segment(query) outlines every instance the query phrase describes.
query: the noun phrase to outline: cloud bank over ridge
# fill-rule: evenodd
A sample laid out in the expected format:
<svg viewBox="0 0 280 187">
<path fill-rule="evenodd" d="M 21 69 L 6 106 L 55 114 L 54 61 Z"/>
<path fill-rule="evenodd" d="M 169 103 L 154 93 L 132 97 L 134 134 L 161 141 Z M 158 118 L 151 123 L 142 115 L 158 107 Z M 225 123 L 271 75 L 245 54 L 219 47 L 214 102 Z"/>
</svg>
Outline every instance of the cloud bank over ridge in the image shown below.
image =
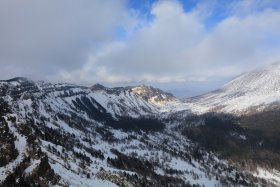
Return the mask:
<svg viewBox="0 0 280 187">
<path fill-rule="evenodd" d="M 129 7 L 130 1 L 117 1 L 113 0 L 97 1 L 84 0 L 79 2 L 62 0 L 58 1 L 51 0 L 42 3 L 34 0 L 30 0 L 22 2 L 5 0 L 0 2 L 0 22 L 1 26 L 0 39 L 0 60 L 2 79 L 20 75 L 34 78 L 77 83 L 87 85 L 97 82 L 112 84 L 125 83 L 158 83 L 165 84 L 224 80 L 259 66 L 279 61 L 280 57 L 280 3 L 269 0 L 262 1 L 258 0 L 236 1 L 227 4 L 220 1 L 199 1 L 191 6 L 185 1 L 178 1 L 166 0 L 147 3 L 148 9 L 144 12 L 138 11 L 137 7 Z"/>
</svg>

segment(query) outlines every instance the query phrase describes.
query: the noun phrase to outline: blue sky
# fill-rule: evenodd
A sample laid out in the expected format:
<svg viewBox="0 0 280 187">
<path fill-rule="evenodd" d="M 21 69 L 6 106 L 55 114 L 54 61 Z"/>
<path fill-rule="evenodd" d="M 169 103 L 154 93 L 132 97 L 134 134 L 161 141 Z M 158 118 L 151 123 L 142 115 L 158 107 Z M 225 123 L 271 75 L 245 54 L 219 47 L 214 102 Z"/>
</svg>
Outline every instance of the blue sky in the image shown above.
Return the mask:
<svg viewBox="0 0 280 187">
<path fill-rule="evenodd" d="M 232 0 L 177 0 L 183 7 L 185 12 L 188 12 L 202 5 L 209 5 L 209 15 L 204 23 L 209 30 L 218 23 L 227 17 L 231 16 L 235 13 L 232 9 L 234 8 L 234 4 L 244 1 L 249 3 L 246 3 L 252 5 L 248 7 L 244 7 L 248 14 L 255 12 L 259 12 L 263 11 L 267 9 L 279 10 L 280 6 L 280 2 L 276 0 L 238 0 L 240 1 Z M 155 3 L 160 2 L 157 0 L 129 0 L 127 3 L 128 7 L 136 10 L 145 18 L 152 20 L 153 16 L 151 15 L 150 11 L 152 7 Z M 241 16 L 247 15 L 244 11 Z"/>
<path fill-rule="evenodd" d="M 0 42 L 0 79 L 6 79 L 17 76 L 23 76 L 38 80 L 44 80 L 54 82 L 67 82 L 89 86 L 96 83 L 100 83 L 110 86 L 121 86 L 141 84 L 153 85 L 181 96 L 186 96 L 198 94 L 221 87 L 225 83 L 240 74 L 261 66 L 280 61 L 280 1 L 272 0 L 161 0 L 108 0 L 104 1 L 96 0 L 83 0 L 78 2 L 74 0 L 52 0 L 41 2 L 31 0 L 27 2 L 3 0 L 0 4 L 0 21 L 1 27 Z"/>
</svg>

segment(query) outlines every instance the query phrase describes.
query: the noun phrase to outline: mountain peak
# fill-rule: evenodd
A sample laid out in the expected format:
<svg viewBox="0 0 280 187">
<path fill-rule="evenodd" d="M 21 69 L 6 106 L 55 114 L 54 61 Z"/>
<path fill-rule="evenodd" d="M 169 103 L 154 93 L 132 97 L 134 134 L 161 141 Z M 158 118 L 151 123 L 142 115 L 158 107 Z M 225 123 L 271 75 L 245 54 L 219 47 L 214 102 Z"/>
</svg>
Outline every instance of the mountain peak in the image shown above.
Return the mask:
<svg viewBox="0 0 280 187">
<path fill-rule="evenodd" d="M 106 90 L 106 87 L 98 83 L 96 84 L 95 84 L 91 87 L 89 88 L 93 91 Z"/>
<path fill-rule="evenodd" d="M 168 93 L 165 92 L 157 88 L 151 87 L 153 86 L 140 85 L 132 88 L 132 92 L 137 94 L 146 100 L 152 99 L 158 102 L 161 102 L 170 100 L 175 98 L 172 94 Z"/>
<path fill-rule="evenodd" d="M 16 77 L 11 79 L 5 80 L 8 82 L 20 82 L 18 83 L 30 81 L 28 78 L 24 77 Z"/>
<path fill-rule="evenodd" d="M 224 86 L 224 90 L 230 91 L 233 92 L 235 91 L 241 93 L 246 93 L 263 94 L 274 93 L 280 91 L 280 63 L 273 63 L 273 64 L 253 70 L 253 71 L 243 74 L 230 82 Z"/>
<path fill-rule="evenodd" d="M 175 97 L 170 93 L 164 92 L 164 91 L 158 88 L 152 87 L 153 86 L 149 86 L 142 84 L 137 86 L 136 86 L 132 88 L 133 91 L 140 94 L 142 93 L 146 93 L 150 92 L 151 94 L 151 92 L 159 94 L 159 93 L 163 93 L 167 95 L 169 95 L 173 97 Z"/>
</svg>

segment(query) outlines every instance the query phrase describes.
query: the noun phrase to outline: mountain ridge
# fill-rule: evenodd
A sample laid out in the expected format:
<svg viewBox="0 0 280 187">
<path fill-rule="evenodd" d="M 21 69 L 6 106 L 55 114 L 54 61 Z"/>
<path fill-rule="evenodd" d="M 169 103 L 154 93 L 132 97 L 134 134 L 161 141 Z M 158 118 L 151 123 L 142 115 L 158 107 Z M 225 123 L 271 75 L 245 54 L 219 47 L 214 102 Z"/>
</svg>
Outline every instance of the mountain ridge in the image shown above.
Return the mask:
<svg viewBox="0 0 280 187">
<path fill-rule="evenodd" d="M 241 75 L 226 84 L 220 89 L 198 96 L 186 99 L 185 101 L 190 105 L 194 112 L 200 112 L 200 113 L 212 111 L 229 113 L 238 114 L 236 115 L 245 114 L 251 114 L 268 110 L 277 104 L 280 100 L 280 63 L 274 63 L 274 64 L 267 66 L 262 67 L 247 73 Z"/>
<path fill-rule="evenodd" d="M 138 97 L 139 95 L 144 102 L 146 107 L 145 111 L 156 111 L 153 113 L 159 113 L 164 112 L 168 113 L 184 111 L 189 111 L 200 114 L 207 112 L 219 112 L 230 113 L 235 115 L 239 115 L 243 114 L 248 115 L 271 110 L 276 109 L 280 100 L 280 63 L 274 63 L 270 65 L 258 68 L 250 72 L 245 73 L 237 77 L 226 84 L 221 88 L 201 95 L 188 98 L 181 100 L 177 98 L 173 95 L 151 86 L 139 85 L 135 86 L 117 87 L 109 88 L 100 84 L 96 84 L 90 87 L 83 87 L 92 91 L 106 106 L 111 105 L 110 109 L 113 113 L 114 108 L 121 108 L 123 97 L 130 98 L 130 102 L 135 104 L 127 108 L 132 111 L 135 106 L 139 105 L 139 101 Z M 23 77 L 18 77 L 11 79 L 5 81 L 10 83 L 18 84 L 28 81 L 34 82 L 33 81 Z M 81 86 L 65 83 L 61 83 L 52 85 L 61 86 L 77 87 L 84 88 Z M 110 101 L 102 101 L 102 94 L 107 96 L 111 95 Z M 118 96 L 119 98 L 117 102 L 113 97 Z M 44 84 L 37 82 L 36 85 L 44 85 Z M 117 106 L 113 106 L 113 103 L 118 103 Z M 125 106 L 129 106 L 128 102 Z M 126 113 L 121 111 L 118 115 L 121 113 Z M 138 115 L 134 111 L 134 115 Z"/>
<path fill-rule="evenodd" d="M 255 118 L 241 118 L 220 103 L 226 100 L 231 101 L 250 94 L 256 89 L 245 89 L 244 93 L 238 94 L 238 85 L 243 85 L 244 74 L 240 83 L 233 81 L 226 90 L 220 90 L 183 102 L 175 97 L 156 88 L 145 86 L 107 88 L 101 85 L 87 87 L 64 83 L 49 83 L 42 81 L 34 81 L 23 78 L 15 78 L 5 81 L 0 81 L 0 186 L 39 185 L 44 186 L 122 186 L 149 187 L 166 185 L 173 187 L 181 186 L 185 187 L 218 186 L 270 186 L 275 187 L 280 185 L 279 142 L 278 133 L 266 135 L 254 128 Z M 259 121 L 264 119 L 272 123 L 269 113 L 263 113 L 265 117 L 258 117 Z M 268 154 L 270 159 L 262 157 Z M 276 111 L 273 119 L 278 116 Z M 276 72 L 274 77 L 279 78 Z M 259 124 L 262 129 L 264 124 Z"/>
</svg>

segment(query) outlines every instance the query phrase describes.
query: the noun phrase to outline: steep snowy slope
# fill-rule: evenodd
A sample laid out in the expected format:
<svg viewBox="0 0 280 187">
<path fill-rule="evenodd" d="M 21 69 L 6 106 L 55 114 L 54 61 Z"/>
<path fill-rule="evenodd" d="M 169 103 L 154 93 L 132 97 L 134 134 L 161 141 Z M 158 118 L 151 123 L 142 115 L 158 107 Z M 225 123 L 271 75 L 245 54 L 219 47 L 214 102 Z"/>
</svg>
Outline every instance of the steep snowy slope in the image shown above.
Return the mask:
<svg viewBox="0 0 280 187">
<path fill-rule="evenodd" d="M 221 89 L 213 92 L 208 93 L 204 95 L 192 98 L 187 99 L 186 102 L 192 110 L 192 111 L 200 113 L 210 111 L 225 112 L 239 114 L 248 114 L 276 108 L 279 108 L 280 94 L 280 63 L 276 63 L 269 66 L 257 69 L 251 72 L 242 75 L 233 80 L 227 84 Z"/>
</svg>

